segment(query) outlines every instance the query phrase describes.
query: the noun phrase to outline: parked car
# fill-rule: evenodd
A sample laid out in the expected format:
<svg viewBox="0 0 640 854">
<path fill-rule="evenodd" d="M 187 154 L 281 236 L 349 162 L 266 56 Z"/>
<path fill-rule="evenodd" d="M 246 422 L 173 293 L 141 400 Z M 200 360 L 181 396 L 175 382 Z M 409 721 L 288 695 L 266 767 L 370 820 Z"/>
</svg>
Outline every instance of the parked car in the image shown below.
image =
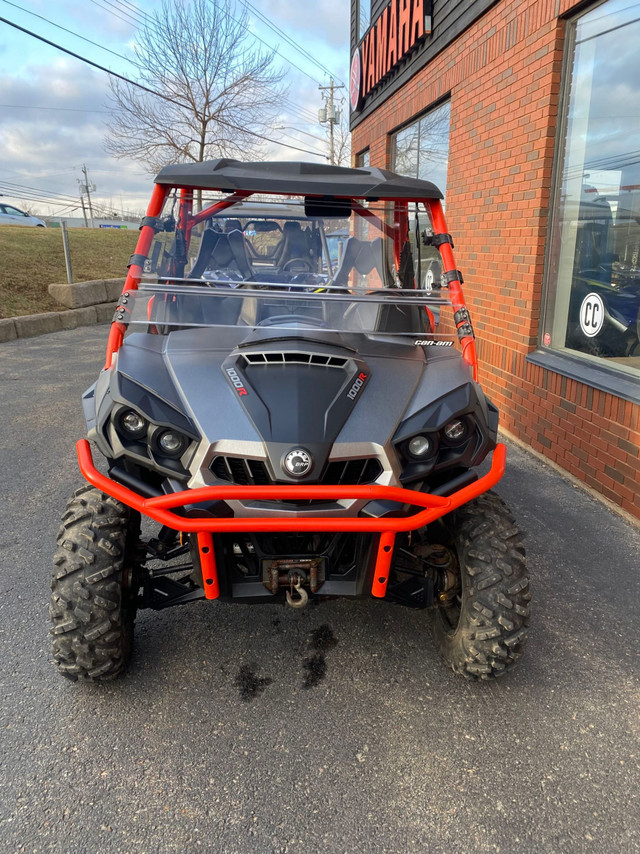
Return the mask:
<svg viewBox="0 0 640 854">
<path fill-rule="evenodd" d="M 38 218 L 11 205 L 0 203 L 0 225 L 16 225 L 32 227 L 46 227 L 45 222 Z"/>
</svg>

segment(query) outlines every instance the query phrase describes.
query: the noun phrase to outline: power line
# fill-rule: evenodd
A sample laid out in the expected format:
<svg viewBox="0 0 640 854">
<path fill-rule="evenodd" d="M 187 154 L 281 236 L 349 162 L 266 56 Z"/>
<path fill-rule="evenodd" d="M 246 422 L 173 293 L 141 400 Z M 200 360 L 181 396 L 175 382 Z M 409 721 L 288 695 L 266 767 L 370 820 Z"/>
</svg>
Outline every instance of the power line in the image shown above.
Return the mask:
<svg viewBox="0 0 640 854">
<path fill-rule="evenodd" d="M 110 14 L 121 21 L 130 25 L 133 23 L 139 23 L 134 21 L 130 18 L 124 18 L 120 15 L 95 0 L 90 0 L 94 5 Z"/>
<path fill-rule="evenodd" d="M 257 18 L 277 34 L 281 35 L 287 42 L 291 46 L 303 56 L 310 61 L 324 73 L 335 78 L 340 82 L 343 82 L 335 73 L 330 71 L 287 33 L 279 27 L 273 22 L 263 13 L 247 0 L 241 0 L 246 8 L 251 10 Z"/>
<path fill-rule="evenodd" d="M 103 110 L 91 110 L 76 108 L 53 107 L 34 105 L 12 104 L 0 104 L 0 108 L 15 109 L 32 109 L 52 111 L 61 111 L 87 113 L 92 113 L 109 114 L 109 111 Z"/>
<path fill-rule="evenodd" d="M 134 23 L 153 29 L 156 33 L 161 35 L 157 21 L 154 17 L 126 0 L 114 0 L 118 7 L 123 7 L 133 10 L 134 18 L 125 11 L 123 13 Z M 305 114 L 312 123 L 316 121 L 315 115 L 303 105 L 295 103 L 285 96 L 281 103 L 288 105 L 299 114 Z M 279 56 L 314 82 L 318 82 L 311 76 L 306 74 L 306 72 L 282 54 L 276 51 Z M 270 49 L 274 47 L 253 33 L 249 32 L 249 35 L 263 44 Z M 110 0 L 99 0 L 101 4 L 108 3 L 110 7 L 114 5 Z M 120 17 L 110 10 L 105 8 L 105 11 L 118 17 Z M 241 23 L 234 16 L 229 15 L 237 24 Z M 98 0 L 91 1 L 97 4 Z"/>
<path fill-rule="evenodd" d="M 133 23 L 139 25 L 152 26 L 157 32 L 157 26 L 154 18 L 143 10 L 137 8 L 131 3 L 126 3 L 126 7 L 133 9 L 133 14 L 122 8 L 125 4 L 120 0 L 115 0 L 117 7 L 109 0 L 91 0 L 91 2 L 113 15 L 115 17 L 127 23 Z M 270 50 L 272 50 L 286 62 L 296 69 L 315 83 L 319 81 L 282 53 L 275 47 L 263 39 L 254 32 L 248 31 L 250 36 L 261 43 Z M 324 72 L 329 73 L 329 72 L 309 55 L 309 58 Z M 106 8 L 105 4 L 119 11 L 127 18 L 122 18 L 117 12 Z M 234 21 L 240 25 L 240 22 L 237 18 L 229 13 L 229 17 Z M 268 21 L 264 21 L 269 27 L 270 25 Z M 289 38 L 283 33 L 285 40 Z"/>
<path fill-rule="evenodd" d="M 8 0 L 1 0 L 5 3 L 43 21 L 56 28 L 65 32 L 90 44 L 119 58 L 131 63 L 131 59 L 85 37 L 42 16 Z"/>
<path fill-rule="evenodd" d="M 66 48 L 4 18 L 0 16 L 0 21 L 57 49 L 93 67 L 146 92 L 162 99 L 170 103 L 189 107 L 190 105 L 151 89 L 143 85 L 94 62 Z M 218 118 L 217 121 L 223 126 L 278 145 L 317 156 L 322 156 L 318 152 L 291 145 L 234 125 Z"/>
<path fill-rule="evenodd" d="M 39 19 L 58 29 L 84 41 L 109 53 L 135 66 L 136 64 L 134 60 L 99 44 L 92 40 L 74 31 L 56 23 L 47 18 L 8 0 L 1 0 L 7 4 Z M 115 0 L 120 5 L 125 5 L 137 11 L 135 19 L 125 11 L 128 21 L 118 15 L 111 9 L 107 8 L 96 0 L 91 0 L 95 5 L 122 21 L 128 23 L 132 23 L 138 26 L 153 26 L 157 31 L 157 26 L 152 16 L 140 10 L 136 10 L 133 4 L 128 3 L 124 4 L 121 0 Z M 315 117 L 303 106 L 295 103 L 286 98 L 283 101 L 300 113 L 304 113 L 315 123 Z M 108 0 L 102 0 L 112 6 L 114 5 Z M 85 111 L 89 112 L 109 112 L 107 111 Z M 268 43 L 263 43 L 269 47 Z M 287 61 L 285 57 L 281 57 Z M 298 69 L 303 73 L 302 69 Z M 315 82 L 314 78 L 310 77 Z"/>
<path fill-rule="evenodd" d="M 28 191 L 32 193 L 50 197 L 54 197 L 66 200 L 67 201 L 71 200 L 75 201 L 77 197 L 55 191 L 48 192 L 27 185 L 17 184 L 12 182 L 0 181 L 0 186 L 7 191 L 10 189 L 16 189 L 20 191 Z"/>
<path fill-rule="evenodd" d="M 0 181 L 0 191 L 9 197 L 18 198 L 27 198 L 32 201 L 38 201 L 44 204 L 62 204 L 67 205 L 72 204 L 77 206 L 77 197 L 67 194 L 54 191 L 45 191 L 29 186 L 4 181 Z M 124 214 L 129 214 L 126 210 L 115 206 L 98 203 L 94 203 L 95 209 L 102 212 L 102 214 L 111 214 L 114 210 Z"/>
<path fill-rule="evenodd" d="M 0 21 L 24 33 L 81 61 L 99 70 L 133 85 L 174 104 L 175 100 L 151 89 L 92 61 L 64 47 L 59 44 L 49 40 L 1 16 Z"/>
</svg>

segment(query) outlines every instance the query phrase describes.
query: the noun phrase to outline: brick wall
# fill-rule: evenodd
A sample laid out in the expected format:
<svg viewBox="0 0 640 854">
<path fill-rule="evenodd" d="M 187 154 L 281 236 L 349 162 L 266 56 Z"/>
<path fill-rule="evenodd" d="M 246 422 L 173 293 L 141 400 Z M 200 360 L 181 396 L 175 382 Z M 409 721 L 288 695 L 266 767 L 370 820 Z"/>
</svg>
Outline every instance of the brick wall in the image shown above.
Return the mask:
<svg viewBox="0 0 640 854">
<path fill-rule="evenodd" d="M 447 195 L 447 218 L 456 242 L 456 259 L 465 276 L 464 288 L 478 337 L 482 384 L 500 409 L 502 426 L 640 519 L 640 407 L 526 362 L 524 357 L 537 345 L 553 155 L 560 86 L 565 23 L 559 16 L 578 6 L 575 0 L 506 0 L 495 6 L 353 132 L 353 152 L 370 147 L 371 164 L 391 168 L 390 133 L 441 98 L 451 98 L 451 127 Z"/>
</svg>

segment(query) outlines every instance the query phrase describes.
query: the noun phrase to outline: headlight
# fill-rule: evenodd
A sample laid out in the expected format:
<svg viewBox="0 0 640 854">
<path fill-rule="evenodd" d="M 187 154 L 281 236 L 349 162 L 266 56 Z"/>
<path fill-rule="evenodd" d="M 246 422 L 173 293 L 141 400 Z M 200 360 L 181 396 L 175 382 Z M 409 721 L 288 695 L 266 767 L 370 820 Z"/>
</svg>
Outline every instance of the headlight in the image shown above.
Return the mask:
<svg viewBox="0 0 640 854">
<path fill-rule="evenodd" d="M 157 436 L 157 443 L 160 450 L 169 456 L 177 457 L 181 455 L 186 448 L 188 443 L 186 437 L 179 433 L 169 430 L 165 430 Z"/>
<path fill-rule="evenodd" d="M 421 459 L 427 456 L 430 452 L 432 448 L 432 441 L 426 436 L 422 435 L 418 435 L 409 440 L 407 447 L 409 453 L 413 458 Z"/>
<path fill-rule="evenodd" d="M 451 442 L 459 442 L 465 438 L 467 434 L 467 426 L 465 422 L 459 419 L 456 419 L 445 426 L 443 431 L 445 438 Z"/>
<path fill-rule="evenodd" d="M 120 426 L 125 434 L 133 438 L 138 438 L 144 435 L 147 430 L 147 422 L 140 414 L 133 410 L 126 410 L 120 415 L 119 422 Z"/>
</svg>

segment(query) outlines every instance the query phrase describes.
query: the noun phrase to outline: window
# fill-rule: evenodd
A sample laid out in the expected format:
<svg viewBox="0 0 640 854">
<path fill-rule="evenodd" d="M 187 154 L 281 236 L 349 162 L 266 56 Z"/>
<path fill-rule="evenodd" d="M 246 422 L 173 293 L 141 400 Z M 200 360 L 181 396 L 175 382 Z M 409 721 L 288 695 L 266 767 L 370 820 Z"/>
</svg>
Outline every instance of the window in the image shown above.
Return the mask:
<svg viewBox="0 0 640 854">
<path fill-rule="evenodd" d="M 371 0 L 358 0 L 357 5 L 357 41 L 359 42 L 369 28 L 371 21 Z"/>
<path fill-rule="evenodd" d="M 396 133 L 392 140 L 392 170 L 399 173 L 431 181 L 445 194 L 446 188 L 449 144 L 450 104 L 446 102 L 425 114 L 419 119 Z"/>
<path fill-rule="evenodd" d="M 421 118 L 396 133 L 392 139 L 392 170 L 398 173 L 431 181 L 445 195 L 446 189 L 449 143 L 450 103 L 447 102 L 424 114 Z M 425 245 L 419 238 L 420 230 L 430 229 L 426 216 L 422 215 L 423 223 L 415 211 L 410 211 L 410 238 L 415 278 L 420 287 L 430 290 L 441 285 L 442 269 L 440 253 L 437 248 Z"/>
<path fill-rule="evenodd" d="M 356 155 L 356 167 L 361 167 L 366 168 L 370 166 L 370 153 L 369 149 Z"/>
<path fill-rule="evenodd" d="M 602 366 L 640 378 L 640 51 L 640 1 L 609 0 L 576 20 L 570 27 L 565 86 L 564 111 L 560 130 L 546 278 L 547 298 L 541 344 L 595 367 Z"/>
</svg>

